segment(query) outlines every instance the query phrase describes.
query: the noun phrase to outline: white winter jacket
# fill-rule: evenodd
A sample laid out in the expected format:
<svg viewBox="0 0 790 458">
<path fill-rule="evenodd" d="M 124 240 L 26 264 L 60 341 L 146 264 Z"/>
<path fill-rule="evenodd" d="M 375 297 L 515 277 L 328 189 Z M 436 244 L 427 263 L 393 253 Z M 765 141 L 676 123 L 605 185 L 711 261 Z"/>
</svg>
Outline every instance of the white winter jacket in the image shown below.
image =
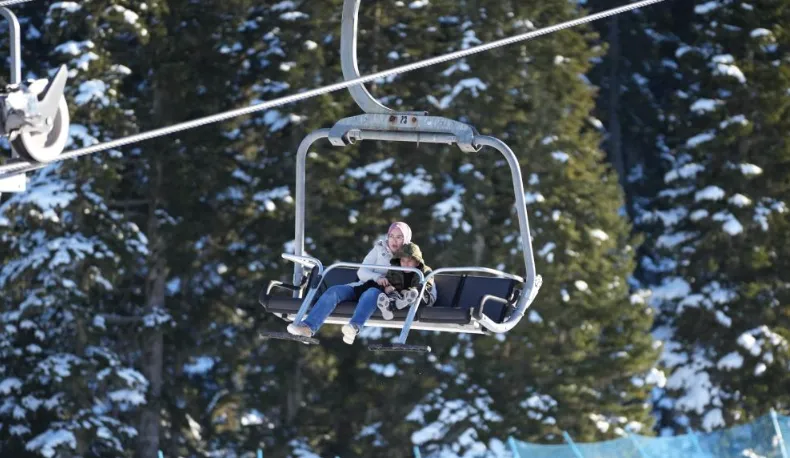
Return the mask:
<svg viewBox="0 0 790 458">
<path fill-rule="evenodd" d="M 386 240 L 376 240 L 373 247 L 365 257 L 361 264 L 380 265 L 389 266 L 392 258 L 393 254 L 390 250 Z M 386 275 L 387 269 L 376 269 L 365 267 L 360 267 L 357 271 L 357 275 L 360 280 L 356 282 L 349 283 L 350 286 L 357 286 L 369 281 L 374 281 Z M 435 282 L 430 292 L 433 299 L 430 303 L 435 303 L 437 296 L 437 289 Z"/>
<path fill-rule="evenodd" d="M 380 265 L 389 265 L 393 255 L 388 246 L 386 240 L 377 240 L 373 247 L 365 257 L 361 264 Z M 348 284 L 354 286 L 360 285 L 368 281 L 374 281 L 386 275 L 386 269 L 374 269 L 362 267 L 357 270 L 357 274 L 359 281 Z"/>
</svg>

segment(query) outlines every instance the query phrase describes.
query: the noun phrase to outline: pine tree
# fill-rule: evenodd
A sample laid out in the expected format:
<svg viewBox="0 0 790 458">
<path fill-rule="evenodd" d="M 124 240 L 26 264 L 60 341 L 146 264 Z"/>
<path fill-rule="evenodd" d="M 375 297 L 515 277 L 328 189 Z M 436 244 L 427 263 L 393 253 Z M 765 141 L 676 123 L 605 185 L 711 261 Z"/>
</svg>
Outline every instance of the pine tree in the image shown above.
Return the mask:
<svg viewBox="0 0 790 458">
<path fill-rule="evenodd" d="M 285 342 L 267 342 L 254 352 L 256 358 L 266 358 L 268 365 L 250 371 L 250 387 L 266 386 L 265 393 L 253 388 L 249 394 L 251 403 L 259 405 L 263 422 L 255 431 L 267 436 L 267 453 L 284 456 L 294 450 L 309 450 L 327 456 L 402 456 L 411 452 L 407 427 L 398 424 L 420 397 L 414 386 L 430 385 L 432 381 L 416 374 L 414 358 L 372 354 L 363 347 L 370 341 L 387 340 L 396 334 L 392 331 L 366 330 L 353 348 L 341 343 L 337 326 L 326 325 L 320 330 L 321 348 L 305 348 Z M 428 250 L 430 224 L 418 224 L 423 214 L 415 214 L 399 193 L 421 161 L 414 159 L 414 146 L 368 142 L 355 146 L 335 149 L 325 141 L 316 143 L 307 165 L 307 252 L 329 263 L 335 260 L 358 261 L 393 220 L 405 219 L 415 227 L 415 240 Z M 331 83 L 341 79 L 339 47 L 342 1 L 260 8 L 261 21 L 272 25 L 269 43 L 260 50 L 261 74 L 272 75 L 262 89 L 268 92 L 287 87 L 291 90 Z M 307 133 L 319 127 L 329 127 L 341 118 L 361 113 L 346 91 L 301 102 L 272 112 L 265 118 L 275 126 L 266 133 L 264 153 L 273 168 L 257 170 L 254 176 L 260 179 L 261 193 L 267 196 L 293 196 L 294 159 L 298 144 Z M 359 52 L 360 69 L 363 74 L 401 63 L 398 59 L 417 59 L 431 53 L 412 55 L 406 53 L 425 43 L 424 35 L 437 18 L 395 4 L 399 15 L 386 15 L 390 2 L 364 3 L 360 9 Z M 277 260 L 280 249 L 292 239 L 293 208 L 277 204 L 277 211 L 263 214 L 255 226 L 259 233 L 273 224 L 283 224 L 284 230 L 270 236 L 263 254 L 270 260 L 260 284 L 277 276 L 290 280 L 291 265 Z M 368 87 L 385 103 L 396 109 L 405 109 L 419 78 Z M 286 324 L 278 319 L 264 325 L 282 331 Z"/>
<path fill-rule="evenodd" d="M 118 316 L 116 305 L 127 292 L 121 279 L 138 268 L 148 244 L 138 227 L 124 219 L 103 194 L 119 182 L 115 169 L 71 162 L 54 164 L 32 174 L 27 191 L 6 198 L 0 209 L 3 230 L 1 255 L 0 286 L 4 292 L 0 301 L 4 331 L 0 339 L 1 374 L 0 391 L 5 396 L 0 415 L 3 454 L 18 456 L 52 456 L 56 454 L 87 456 L 131 456 L 129 446 L 137 434 L 133 414 L 138 406 L 146 402 L 147 380 L 128 361 L 112 326 L 125 318 Z M 66 93 L 72 118 L 70 148 L 84 146 L 126 133 L 126 126 L 118 101 L 118 87 L 127 70 L 91 40 L 78 40 L 86 27 L 117 27 L 117 18 L 91 14 L 88 7 L 60 5 L 43 11 L 39 4 L 25 10 L 34 19 L 21 19 L 25 36 L 41 40 L 29 48 L 41 51 L 49 47 L 52 56 L 30 56 L 24 77 L 37 79 L 50 73 L 62 62 L 72 71 Z M 98 172 L 89 176 L 82 173 L 86 168 Z"/>
<path fill-rule="evenodd" d="M 131 250 L 108 285 L 119 292 L 104 323 L 119 338 L 109 343 L 125 350 L 118 359 L 139 369 L 146 401 L 135 424 L 138 430 L 130 448 L 142 456 L 154 456 L 162 449 L 166 455 L 210 450 L 227 444 L 214 438 L 222 435 L 225 405 L 222 395 L 229 386 L 234 396 L 235 370 L 244 353 L 234 354 L 239 313 L 233 305 L 239 293 L 234 288 L 247 265 L 234 260 L 245 247 L 233 227 L 244 227 L 245 217 L 260 201 L 235 199 L 238 181 L 245 187 L 240 166 L 250 162 L 238 151 L 237 123 L 227 122 L 218 129 L 202 129 L 133 146 L 123 153 L 115 151 L 68 163 L 75 182 L 97 183 L 74 201 L 88 199 L 111 214 L 115 225 L 136 229 L 145 249 Z M 78 53 L 74 61 L 93 72 L 89 84 L 70 83 L 81 91 L 74 99 L 93 103 L 81 113 L 72 114 L 76 128 L 82 118 L 92 121 L 77 140 L 91 142 L 109 139 L 96 134 L 105 131 L 110 139 L 136 131 L 144 131 L 249 103 L 250 89 L 239 87 L 235 72 L 227 72 L 246 58 L 235 46 L 247 5 L 243 1 L 195 5 L 180 1 L 139 6 L 136 10 L 102 1 L 54 19 L 51 25 L 82 39 L 59 47 L 66 53 Z M 206 359 L 222 362 L 205 379 L 195 374 Z M 119 230 L 96 226 L 102 237 L 119 238 Z M 111 104 L 115 111 L 95 109 Z"/>
<path fill-rule="evenodd" d="M 252 144 L 261 137 L 242 138 L 243 130 L 261 120 L 235 119 L 213 127 L 194 129 L 136 146 L 134 161 L 125 162 L 126 176 L 119 193 L 125 198 L 141 204 L 141 211 L 129 215 L 146 233 L 153 248 L 146 260 L 145 275 L 135 280 L 146 288 L 137 290 L 135 316 L 158 316 L 157 324 L 142 330 L 142 349 L 136 361 L 152 384 L 152 395 L 141 416 L 141 441 L 137 449 L 141 456 L 155 455 L 160 448 L 167 455 L 216 452 L 231 455 L 242 445 L 234 435 L 247 412 L 243 399 L 243 372 L 255 347 L 261 344 L 237 306 L 243 301 L 250 303 L 257 293 L 248 291 L 250 271 L 265 262 L 257 248 L 269 230 L 250 236 L 259 214 L 269 206 L 264 195 L 258 195 L 253 173 L 261 156 Z M 251 1 L 200 3 L 170 1 L 148 12 L 151 40 L 133 47 L 129 56 L 132 75 L 124 89 L 129 110 L 133 113 L 139 130 L 145 131 L 248 104 L 256 97 L 252 81 L 243 79 L 251 55 L 240 47 Z"/>
<path fill-rule="evenodd" d="M 429 394 L 409 419 L 427 428 L 412 437 L 428 451 L 451 450 L 462 455 L 503 446 L 499 441 L 510 435 L 535 442 L 562 441 L 560 431 L 566 430 L 580 441 L 617 437 L 626 430 L 645 431 L 651 427 L 648 399 L 650 386 L 657 374 L 651 370 L 656 355 L 650 335 L 651 311 L 637 296 L 630 300 L 627 280 L 633 269 L 633 241 L 620 213 L 623 202 L 615 175 L 607 169 L 598 147 L 597 122 L 589 118 L 595 94 L 582 78 L 599 52 L 591 48 L 591 32 L 578 29 L 537 39 L 514 49 L 504 49 L 467 59 L 462 75 L 452 74 L 447 80 L 471 89 L 457 93 L 445 112 L 463 116 L 482 131 L 503 139 L 519 154 L 524 177 L 538 272 L 544 276 L 544 284 L 527 318 L 505 337 L 461 337 L 437 357 L 436 365 L 447 373 L 441 388 Z M 518 225 L 513 208 L 512 185 L 503 160 L 489 153 L 470 157 L 457 156 L 452 168 L 462 171 L 459 225 L 445 249 L 459 259 L 512 272 L 523 272 L 523 260 L 519 248 Z M 499 2 L 465 10 L 461 22 L 468 25 L 467 42 L 487 42 L 504 35 L 566 20 L 579 12 L 565 2 L 548 2 L 538 6 Z M 500 61 L 514 62 L 516 67 L 493 64 Z"/>
<path fill-rule="evenodd" d="M 633 231 L 641 236 L 642 242 L 637 248 L 637 265 L 629 282 L 635 295 L 650 296 L 650 304 L 658 303 L 665 290 L 662 286 L 663 279 L 672 269 L 675 259 L 673 254 L 656 250 L 655 241 L 663 235 L 666 226 L 674 224 L 674 213 L 661 211 L 661 195 L 664 188 L 664 175 L 671 170 L 664 158 L 669 152 L 666 142 L 671 98 L 684 83 L 677 70 L 674 54 L 679 41 L 687 38 L 692 32 L 689 22 L 694 8 L 686 3 L 666 3 L 614 17 L 604 22 L 594 23 L 600 32 L 607 52 L 590 73 L 590 81 L 601 88 L 596 103 L 596 116 L 602 120 L 605 137 L 602 145 L 619 174 L 626 199 L 626 210 L 633 223 Z M 606 0 L 600 0 L 590 3 L 595 10 L 611 8 L 620 4 Z M 661 403 L 654 403 L 654 410 L 657 415 L 657 427 L 661 427 L 665 409 Z M 653 329 L 661 329 L 666 317 L 658 316 Z M 662 391 L 660 387 L 654 391 L 654 399 L 661 399 Z M 663 373 L 663 367 L 656 368 Z"/>
<path fill-rule="evenodd" d="M 774 26 L 788 19 L 783 2 L 770 2 L 741 9 L 740 5 L 694 2 L 691 28 L 694 34 L 676 44 L 675 61 L 684 86 L 673 94 L 671 107 L 667 111 L 667 151 L 664 157 L 671 170 L 664 177 L 665 187 L 654 214 L 668 220 L 665 233 L 655 241 L 654 250 L 674 259 L 660 298 L 664 362 L 672 372 L 667 381 L 668 393 L 659 405 L 675 415 L 663 421 L 669 427 L 681 431 L 688 421 L 692 427 L 708 430 L 749 421 L 766 413 L 770 407 L 782 405 L 785 393 L 777 388 L 786 384 L 787 345 L 786 296 L 782 253 L 786 251 L 786 174 L 781 165 L 788 160 L 785 143 L 787 74 L 779 65 L 785 57 L 784 35 Z"/>
</svg>

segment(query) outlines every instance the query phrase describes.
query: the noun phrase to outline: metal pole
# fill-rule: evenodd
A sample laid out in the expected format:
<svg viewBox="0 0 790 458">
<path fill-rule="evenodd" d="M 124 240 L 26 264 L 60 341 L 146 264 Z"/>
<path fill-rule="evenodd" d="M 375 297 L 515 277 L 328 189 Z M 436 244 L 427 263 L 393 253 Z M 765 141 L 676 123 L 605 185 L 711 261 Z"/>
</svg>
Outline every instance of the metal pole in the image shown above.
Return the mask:
<svg viewBox="0 0 790 458">
<path fill-rule="evenodd" d="M 10 43 L 11 72 L 10 81 L 11 84 L 17 84 L 21 82 L 21 55 L 20 51 L 21 47 L 20 40 L 20 26 L 17 17 L 11 11 L 4 7 L 0 8 L 0 15 L 4 16 L 9 21 Z"/>
<path fill-rule="evenodd" d="M 636 439 L 632 434 L 627 433 L 628 438 L 629 438 L 636 448 L 641 456 L 645 458 L 649 458 L 649 457 L 642 447 L 640 445 Z"/>
<path fill-rule="evenodd" d="M 421 454 L 420 451 L 419 446 L 415 445 L 413 447 L 414 458 L 421 458 Z"/>
<path fill-rule="evenodd" d="M 518 450 L 517 445 L 514 438 L 510 435 L 508 438 L 508 444 L 510 448 L 513 455 L 513 458 L 521 458 L 520 452 Z"/>
<path fill-rule="evenodd" d="M 20 26 L 17 18 L 13 12 L 4 7 L 0 7 L 0 15 L 6 18 L 9 24 L 9 29 L 10 37 L 9 41 L 10 45 L 10 78 L 9 83 L 18 85 L 21 81 L 21 49 Z M 5 178 L 0 178 L 0 192 L 23 192 L 26 187 L 26 178 L 24 174 Z M 17 159 L 20 157 L 12 147 L 11 150 L 11 159 Z M 5 128 L 0 128 L 0 132 L 4 132 Z"/>
<path fill-rule="evenodd" d="M 687 427 L 687 432 L 690 436 L 696 448 L 700 454 L 700 457 L 703 458 L 705 457 L 705 453 L 702 449 L 700 444 L 699 443 L 695 433 L 690 427 Z"/>
<path fill-rule="evenodd" d="M 329 133 L 329 129 L 319 129 L 312 132 L 305 137 L 300 144 L 297 151 L 297 161 L 295 191 L 295 227 L 294 254 L 300 256 L 304 254 L 305 236 L 305 214 L 306 198 L 305 194 L 306 168 L 306 157 L 309 149 L 315 141 L 322 138 L 326 138 Z M 301 264 L 296 263 L 294 267 L 293 281 L 296 286 L 301 283 L 303 270 Z M 297 297 L 299 292 L 294 292 L 293 296 Z"/>
<path fill-rule="evenodd" d="M 565 431 L 563 431 L 563 436 L 565 440 L 571 448 L 574 454 L 577 458 L 584 458 L 580 451 L 575 444 L 568 433 Z"/>
<path fill-rule="evenodd" d="M 489 146 L 499 151 L 506 159 L 510 167 L 518 217 L 526 275 L 524 289 L 519 298 L 515 309 L 503 323 L 497 323 L 484 315 L 480 317 L 481 324 L 491 331 L 499 333 L 506 332 L 516 326 L 534 299 L 541 282 L 536 282 L 536 278 L 542 278 L 537 276 L 532 247 L 532 243 L 526 206 L 521 171 L 517 156 L 504 142 L 494 137 L 486 136 L 476 136 L 473 143 L 482 146 Z"/>
<path fill-rule="evenodd" d="M 788 452 L 786 448 L 780 426 L 778 422 L 776 411 L 772 408 L 770 412 L 775 431 L 779 439 L 779 443 L 782 455 L 783 458 L 788 458 Z"/>
</svg>

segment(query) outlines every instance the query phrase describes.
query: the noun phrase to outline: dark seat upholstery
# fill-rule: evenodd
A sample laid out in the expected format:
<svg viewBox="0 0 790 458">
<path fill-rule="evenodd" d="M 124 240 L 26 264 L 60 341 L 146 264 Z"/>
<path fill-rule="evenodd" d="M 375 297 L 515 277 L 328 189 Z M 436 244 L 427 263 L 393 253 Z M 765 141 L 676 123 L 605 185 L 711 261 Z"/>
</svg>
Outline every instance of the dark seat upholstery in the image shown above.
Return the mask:
<svg viewBox="0 0 790 458">
<path fill-rule="evenodd" d="M 457 275 L 440 275 L 434 276 L 434 280 L 437 290 L 437 299 L 432 307 L 421 307 L 418 311 L 418 318 L 422 321 L 437 323 L 444 323 L 467 324 L 471 321 L 471 311 L 462 309 L 454 306 L 459 292 L 458 288 L 464 278 Z"/>
<path fill-rule="evenodd" d="M 465 309 L 471 309 L 477 312 L 485 295 L 492 295 L 509 301 L 517 282 L 513 280 L 502 278 L 469 275 L 464 279 L 462 294 L 460 295 L 457 307 Z M 488 300 L 483 304 L 483 313 L 496 322 L 500 322 L 504 319 L 507 306 L 500 301 L 492 300 Z"/>
<path fill-rule="evenodd" d="M 477 313 L 483 296 L 492 295 L 511 301 L 517 281 L 493 277 L 453 274 L 441 274 L 434 277 L 438 293 L 436 304 L 430 307 L 423 305 L 418 309 L 416 320 L 425 323 L 450 324 L 469 324 L 473 313 Z M 260 302 L 269 312 L 280 315 L 284 318 L 288 314 L 297 314 L 301 304 L 301 299 L 293 298 L 290 290 L 275 287 L 267 298 L 264 290 L 261 295 Z M 335 285 L 351 283 L 357 281 L 356 270 L 352 269 L 338 268 L 331 271 L 324 278 L 315 300 L 328 288 Z M 501 322 L 506 312 L 506 305 L 498 301 L 489 300 L 484 305 L 484 313 L 494 321 Z M 357 301 L 344 301 L 337 305 L 331 316 L 341 318 L 351 318 L 357 305 Z M 394 311 L 394 322 L 404 322 L 410 309 Z M 383 319 L 378 308 L 371 318 Z M 312 282 L 318 281 L 313 277 Z"/>
</svg>

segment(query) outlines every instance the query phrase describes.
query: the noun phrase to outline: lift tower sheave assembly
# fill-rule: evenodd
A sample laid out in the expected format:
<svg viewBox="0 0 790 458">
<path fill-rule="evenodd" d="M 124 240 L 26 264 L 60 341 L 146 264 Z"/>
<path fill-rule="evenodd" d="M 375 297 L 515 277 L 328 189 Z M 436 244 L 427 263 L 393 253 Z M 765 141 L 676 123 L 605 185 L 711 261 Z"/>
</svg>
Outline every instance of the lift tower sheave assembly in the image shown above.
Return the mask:
<svg viewBox="0 0 790 458">
<path fill-rule="evenodd" d="M 65 148 L 68 138 L 70 119 L 68 108 L 64 94 L 68 71 L 65 65 L 60 66 L 51 80 L 40 79 L 23 82 L 21 75 L 21 60 L 20 27 L 17 17 L 8 8 L 0 7 L 0 13 L 9 23 L 11 68 L 9 82 L 4 88 L 0 88 L 0 136 L 5 137 L 11 146 L 11 159 L 20 159 L 40 164 L 55 161 Z M 26 174 L 19 174 L 5 178 L 0 178 L 0 192 L 23 192 L 26 188 Z"/>
</svg>

